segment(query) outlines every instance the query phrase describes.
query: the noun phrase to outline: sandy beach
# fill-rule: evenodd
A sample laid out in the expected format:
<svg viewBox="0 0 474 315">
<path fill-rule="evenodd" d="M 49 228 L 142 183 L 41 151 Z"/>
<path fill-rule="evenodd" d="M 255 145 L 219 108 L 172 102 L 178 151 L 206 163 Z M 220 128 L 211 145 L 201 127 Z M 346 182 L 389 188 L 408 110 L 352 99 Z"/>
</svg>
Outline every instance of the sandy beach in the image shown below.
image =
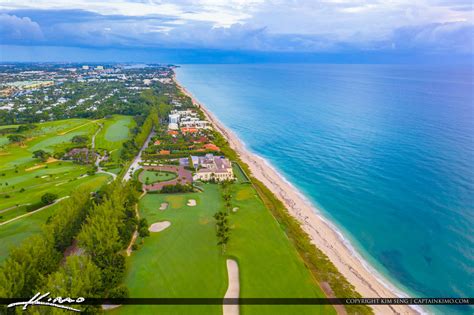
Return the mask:
<svg viewBox="0 0 474 315">
<path fill-rule="evenodd" d="M 358 255 L 355 255 L 336 229 L 325 219 L 319 213 L 304 197 L 296 188 L 287 181 L 272 167 L 266 161 L 247 150 L 239 138 L 224 126 L 203 104 L 199 102 L 174 78 L 183 93 L 187 94 L 203 111 L 209 120 L 222 134 L 228 141 L 231 147 L 239 154 L 241 158 L 250 168 L 253 176 L 266 185 L 286 206 L 290 213 L 301 222 L 302 226 L 317 247 L 325 253 L 337 268 L 341 272 L 363 297 L 369 298 L 384 297 L 401 297 L 401 294 L 390 288 L 379 279 L 367 266 Z M 373 305 L 375 314 L 418 314 L 419 312 L 410 306 L 402 305 Z"/>
</svg>

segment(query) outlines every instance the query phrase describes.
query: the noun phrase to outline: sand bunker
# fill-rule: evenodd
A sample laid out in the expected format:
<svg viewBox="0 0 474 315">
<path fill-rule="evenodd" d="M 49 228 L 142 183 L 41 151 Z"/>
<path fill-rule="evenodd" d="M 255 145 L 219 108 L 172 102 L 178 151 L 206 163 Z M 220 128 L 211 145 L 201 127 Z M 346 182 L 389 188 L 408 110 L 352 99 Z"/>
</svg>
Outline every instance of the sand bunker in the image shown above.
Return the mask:
<svg viewBox="0 0 474 315">
<path fill-rule="evenodd" d="M 197 205 L 197 204 L 196 200 L 192 199 L 189 199 L 187 203 L 187 206 L 191 206 L 192 207 Z"/>
<path fill-rule="evenodd" d="M 32 167 L 24 169 L 26 170 L 24 171 L 30 171 L 41 168 L 47 166 L 44 164 L 39 164 L 41 165 L 36 165 Z"/>
<path fill-rule="evenodd" d="M 149 231 L 152 232 L 160 232 L 164 230 L 170 226 L 172 224 L 168 221 L 164 221 L 160 222 L 154 223 L 149 227 Z"/>
<path fill-rule="evenodd" d="M 239 278 L 239 268 L 237 263 L 235 260 L 227 259 L 227 263 L 228 281 L 228 287 L 224 297 L 227 298 L 239 298 L 240 287 Z M 226 303 L 223 307 L 223 315 L 239 315 L 239 305 L 226 305 Z"/>
<path fill-rule="evenodd" d="M 166 203 L 161 203 L 159 210 L 166 210 L 167 209 L 169 204 L 165 202 Z"/>
<path fill-rule="evenodd" d="M 238 207 L 234 207 L 232 210 L 234 212 L 236 212 L 240 209 Z"/>
</svg>

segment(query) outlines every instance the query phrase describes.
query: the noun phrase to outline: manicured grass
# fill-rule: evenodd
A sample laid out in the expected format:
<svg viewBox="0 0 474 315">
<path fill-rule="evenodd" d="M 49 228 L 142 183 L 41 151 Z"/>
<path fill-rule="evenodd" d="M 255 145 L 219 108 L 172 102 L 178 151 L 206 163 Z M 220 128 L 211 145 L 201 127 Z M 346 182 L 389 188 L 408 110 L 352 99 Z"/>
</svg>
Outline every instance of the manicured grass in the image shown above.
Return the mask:
<svg viewBox="0 0 474 315">
<path fill-rule="evenodd" d="M 234 176 L 235 176 L 238 183 L 248 183 L 250 182 L 249 179 L 237 163 L 233 162 L 232 165 Z"/>
<path fill-rule="evenodd" d="M 5 225 L 0 226 L 0 266 L 8 255 L 11 248 L 18 245 L 27 238 L 41 231 L 41 227 L 47 220 L 51 216 L 61 207 L 60 203 L 33 214 L 27 217 L 19 219 Z"/>
<path fill-rule="evenodd" d="M 241 297 L 325 297 L 321 290 L 276 221 L 265 207 L 250 184 L 235 184 L 232 188 L 232 205 L 239 208 L 238 212 L 230 214 L 231 237 L 226 254 L 222 255 L 221 250 L 217 243 L 214 213 L 223 209 L 219 184 L 204 184 L 204 193 L 194 193 L 174 195 L 153 194 L 145 196 L 140 203 L 141 215 L 147 219 L 149 224 L 166 220 L 171 222 L 171 226 L 159 233 L 151 233 L 139 250 L 133 253 L 129 260 L 125 284 L 129 287 L 131 297 L 223 297 L 227 287 L 227 276 L 225 260 L 231 257 L 239 262 Z M 111 313 L 137 314 L 222 314 L 222 306 L 122 306 Z M 242 305 L 240 314 L 335 314 L 334 309 L 330 306 L 262 306 Z M 197 207 L 190 207 L 185 204 L 190 199 L 196 199 Z M 170 203 L 168 209 L 163 211 L 159 210 L 160 204 L 164 202 Z"/>
<path fill-rule="evenodd" d="M 263 204 L 250 184 L 237 184 L 232 186 L 232 206 L 239 208 L 237 212 L 230 215 L 230 223 L 232 227 L 232 233 L 227 252 L 229 256 L 235 257 L 239 264 L 241 284 L 241 297 L 326 297 L 322 291 L 299 255 L 289 241 L 280 226 Z M 241 310 L 242 314 L 332 314 L 336 311 L 332 306 L 263 306 L 242 305 Z"/>
<path fill-rule="evenodd" d="M 160 171 L 145 170 L 140 174 L 140 178 L 141 182 L 151 184 L 158 182 L 168 181 L 177 178 L 177 174 L 172 172 Z"/>
<path fill-rule="evenodd" d="M 101 131 L 97 134 L 96 139 L 96 149 L 105 149 L 110 152 L 115 150 L 119 151 L 122 147 L 123 142 L 129 139 L 131 135 L 130 130 L 136 126 L 136 124 L 132 116 L 117 115 L 113 115 L 112 117 L 107 119 L 101 120 L 103 127 Z"/>
<path fill-rule="evenodd" d="M 149 224 L 159 221 L 168 220 L 172 225 L 162 232 L 152 233 L 145 241 L 144 245 L 130 257 L 125 282 L 129 289 L 131 297 L 220 297 L 224 295 L 227 285 L 225 263 L 225 259 L 216 245 L 215 226 L 212 216 L 218 209 L 220 195 L 215 185 L 205 193 L 196 193 L 173 195 L 150 194 L 144 197 L 140 203 L 140 210 L 141 216 L 147 218 Z M 196 306 L 135 306 L 123 306 L 112 313 L 131 314 L 221 314 L 221 307 L 216 305 Z M 198 204 L 194 207 L 186 206 L 187 199 L 195 199 Z M 158 210 L 162 202 L 170 203 L 168 209 L 164 211 Z"/>
<path fill-rule="evenodd" d="M 97 174 L 93 176 L 82 176 L 86 171 L 86 167 L 64 167 L 62 168 L 51 168 L 38 170 L 33 174 L 48 174 L 38 177 L 40 178 L 31 177 L 31 175 L 25 176 L 10 177 L 9 180 L 19 180 L 15 185 L 11 185 L 7 188 L 3 184 L 0 189 L 1 211 L 17 205 L 34 204 L 40 202 L 42 195 L 48 192 L 56 194 L 60 197 L 69 195 L 71 190 L 85 185 L 89 185 L 96 189 L 106 183 L 110 176 L 103 174 Z M 19 207 L 0 213 L 0 223 L 7 221 L 17 216 L 27 213 L 27 207 Z M 26 189 L 22 193 L 21 189 Z M 67 169 L 66 173 L 63 169 Z M 0 177 L 1 180 L 5 177 Z M 8 198 L 4 197 L 11 196 Z"/>
<path fill-rule="evenodd" d="M 92 135 L 98 127 L 97 122 L 85 119 L 72 119 L 67 120 L 39 123 L 36 128 L 23 133 L 28 139 L 23 145 L 15 144 L 4 145 L 0 150 L 0 213 L 0 223 L 27 212 L 25 206 L 1 212 L 16 205 L 35 204 L 39 202 L 42 195 L 47 192 L 55 193 L 60 197 L 68 195 L 72 189 L 85 184 L 92 184 L 97 187 L 105 183 L 109 176 L 101 174 L 90 176 L 86 176 L 87 171 L 91 166 L 74 164 L 69 161 L 50 161 L 46 163 L 32 157 L 32 153 L 36 150 L 44 150 L 51 153 L 63 151 L 70 145 L 72 137 L 76 135 Z"/>
<path fill-rule="evenodd" d="M 100 121 L 103 126 L 101 130 L 97 135 L 95 141 L 95 146 L 99 151 L 106 150 L 109 154 L 109 158 L 105 165 L 106 167 L 117 168 L 123 143 L 132 137 L 131 129 L 135 127 L 136 123 L 132 116 L 118 115 L 114 115 L 111 117 Z"/>
</svg>

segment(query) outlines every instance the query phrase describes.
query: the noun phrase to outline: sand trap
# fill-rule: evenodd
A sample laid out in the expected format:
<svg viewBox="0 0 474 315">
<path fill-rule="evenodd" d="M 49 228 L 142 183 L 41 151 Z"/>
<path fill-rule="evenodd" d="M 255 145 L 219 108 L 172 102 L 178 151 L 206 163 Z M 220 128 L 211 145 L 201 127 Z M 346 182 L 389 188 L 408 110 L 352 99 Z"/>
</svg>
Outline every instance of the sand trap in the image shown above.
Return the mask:
<svg viewBox="0 0 474 315">
<path fill-rule="evenodd" d="M 102 304 L 102 309 L 105 310 L 111 310 L 119 307 L 122 305 L 112 305 L 104 304 L 103 306 Z"/>
<path fill-rule="evenodd" d="M 50 164 L 48 163 L 53 163 L 57 161 L 59 161 L 59 160 L 52 157 L 49 157 L 46 162 L 46 163 Z"/>
<path fill-rule="evenodd" d="M 232 210 L 234 212 L 236 212 L 240 209 L 238 207 L 234 207 Z"/>
<path fill-rule="evenodd" d="M 229 284 L 224 298 L 239 298 L 240 287 L 239 278 L 239 270 L 237 262 L 235 260 L 227 259 L 227 263 L 228 281 Z M 239 315 L 239 304 L 233 305 L 229 305 L 223 304 L 223 315 Z"/>
<path fill-rule="evenodd" d="M 187 206 L 191 206 L 192 207 L 197 205 L 197 204 L 196 200 L 192 199 L 189 199 L 187 203 Z"/>
<path fill-rule="evenodd" d="M 166 203 L 161 203 L 159 210 L 166 210 L 167 209 L 169 204 L 165 202 Z"/>
<path fill-rule="evenodd" d="M 164 230 L 170 226 L 172 224 L 168 221 L 164 221 L 160 222 L 154 223 L 149 227 L 149 231 L 152 232 L 160 232 Z"/>
<path fill-rule="evenodd" d="M 47 166 L 44 164 L 39 164 L 41 165 L 36 165 L 32 167 L 25 169 L 25 171 L 30 171 L 41 168 Z"/>
</svg>

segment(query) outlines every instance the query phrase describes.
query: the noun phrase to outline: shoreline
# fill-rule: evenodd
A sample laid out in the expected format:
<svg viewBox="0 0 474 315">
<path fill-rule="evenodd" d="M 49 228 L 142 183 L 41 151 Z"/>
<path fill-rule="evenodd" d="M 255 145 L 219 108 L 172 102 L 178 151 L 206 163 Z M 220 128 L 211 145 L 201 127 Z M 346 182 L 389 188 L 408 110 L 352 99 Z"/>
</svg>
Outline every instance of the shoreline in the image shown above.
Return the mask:
<svg viewBox="0 0 474 315">
<path fill-rule="evenodd" d="M 334 224 L 322 216 L 320 211 L 292 184 L 282 175 L 265 159 L 249 151 L 241 140 L 230 130 L 226 127 L 201 103 L 184 87 L 180 84 L 174 74 L 173 79 L 180 90 L 191 98 L 192 102 L 200 108 L 216 130 L 220 132 L 242 159 L 249 167 L 253 176 L 259 180 L 283 202 L 289 213 L 299 221 L 303 229 L 310 237 L 313 244 L 327 255 L 335 266 L 363 297 L 407 297 L 387 281 L 368 263 L 360 255 Z M 398 313 L 403 314 L 418 314 L 423 313 L 423 308 L 404 305 L 370 305 L 376 314 Z"/>
</svg>

